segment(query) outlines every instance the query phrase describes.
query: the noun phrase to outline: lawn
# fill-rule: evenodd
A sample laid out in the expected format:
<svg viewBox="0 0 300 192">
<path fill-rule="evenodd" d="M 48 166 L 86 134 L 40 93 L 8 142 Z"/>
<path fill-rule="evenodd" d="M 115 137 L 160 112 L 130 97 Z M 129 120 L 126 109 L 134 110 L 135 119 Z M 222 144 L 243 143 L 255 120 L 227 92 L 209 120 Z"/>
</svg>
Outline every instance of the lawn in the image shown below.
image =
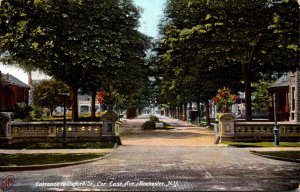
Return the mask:
<svg viewBox="0 0 300 192">
<path fill-rule="evenodd" d="M 71 153 L 67 154 L 63 154 L 53 153 L 51 154 L 1 154 L 0 159 L 0 166 L 15 166 L 36 165 L 55 164 L 62 163 L 75 162 L 80 161 L 98 158 L 103 156 L 107 154 L 103 153 L 75 154 Z"/>
<path fill-rule="evenodd" d="M 299 160 L 300 162 L 300 151 L 253 151 L 254 154 L 270 156 L 283 158 L 288 159 L 295 160 Z"/>
<path fill-rule="evenodd" d="M 226 144 L 230 146 L 237 147 L 278 147 L 273 145 L 275 144 L 272 142 L 257 142 L 253 143 L 247 142 L 222 142 L 222 144 Z M 300 147 L 300 142 L 280 142 L 279 145 L 281 147 Z"/>
<path fill-rule="evenodd" d="M 15 144 L 9 147 L 5 147 L 5 149 L 9 148 L 10 149 L 62 149 L 64 144 L 56 142 L 50 143 L 51 142 L 45 143 L 47 142 L 43 142 L 41 143 L 25 143 Z M 93 148 L 97 149 L 108 148 L 112 148 L 114 147 L 114 143 L 112 142 L 71 142 L 67 144 L 67 148 L 70 149 L 80 149 Z"/>
</svg>

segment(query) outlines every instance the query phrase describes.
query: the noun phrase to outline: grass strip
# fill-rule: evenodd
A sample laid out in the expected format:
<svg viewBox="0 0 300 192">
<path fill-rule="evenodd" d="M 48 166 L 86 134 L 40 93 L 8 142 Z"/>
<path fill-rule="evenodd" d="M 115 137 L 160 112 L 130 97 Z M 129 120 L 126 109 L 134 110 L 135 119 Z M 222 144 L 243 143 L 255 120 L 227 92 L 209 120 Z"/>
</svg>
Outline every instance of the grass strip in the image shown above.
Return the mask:
<svg viewBox="0 0 300 192">
<path fill-rule="evenodd" d="M 253 153 L 265 156 L 277 157 L 282 158 L 296 160 L 300 160 L 300 151 L 253 151 Z"/>
<path fill-rule="evenodd" d="M 61 143 L 55 142 L 49 143 L 51 142 L 41 142 L 39 143 L 23 143 L 15 144 L 11 146 L 7 147 L 0 147 L 3 149 L 63 149 L 63 144 Z M 98 149 L 109 148 L 113 148 L 115 143 L 111 142 L 70 142 L 67 144 L 67 148 L 70 149 L 84 149 L 91 148 Z"/>
<path fill-rule="evenodd" d="M 55 164 L 64 163 L 65 163 L 81 161 L 93 159 L 102 157 L 107 154 L 105 153 L 82 153 L 78 154 L 70 153 L 68 154 L 53 153 L 49 154 L 1 154 L 0 159 L 0 166 L 14 166 L 35 165 Z"/>
<path fill-rule="evenodd" d="M 248 142 L 228 142 L 224 141 L 226 142 L 222 142 L 222 144 L 226 144 L 230 146 L 237 147 L 278 147 L 273 145 L 275 144 L 272 142 L 256 142 L 252 143 Z M 279 147 L 300 147 L 300 142 L 280 142 L 279 145 Z"/>
</svg>

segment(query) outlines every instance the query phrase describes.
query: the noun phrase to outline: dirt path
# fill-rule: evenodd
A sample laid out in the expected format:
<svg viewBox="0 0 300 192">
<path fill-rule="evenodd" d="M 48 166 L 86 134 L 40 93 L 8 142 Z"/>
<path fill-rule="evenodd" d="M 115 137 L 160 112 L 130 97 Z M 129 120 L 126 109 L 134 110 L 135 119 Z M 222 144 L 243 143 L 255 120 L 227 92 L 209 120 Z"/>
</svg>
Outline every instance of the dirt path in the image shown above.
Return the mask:
<svg viewBox="0 0 300 192">
<path fill-rule="evenodd" d="M 123 146 L 124 145 L 162 146 L 215 146 L 214 141 L 214 135 L 213 131 L 208 129 L 204 127 L 199 127 L 183 121 L 166 117 L 159 116 L 159 119 L 173 126 L 176 129 L 164 130 L 149 130 L 145 131 L 141 129 L 143 123 L 149 119 L 149 115 L 144 115 L 137 118 L 128 120 L 127 120 L 125 124 L 121 126 L 120 133 Z"/>
</svg>

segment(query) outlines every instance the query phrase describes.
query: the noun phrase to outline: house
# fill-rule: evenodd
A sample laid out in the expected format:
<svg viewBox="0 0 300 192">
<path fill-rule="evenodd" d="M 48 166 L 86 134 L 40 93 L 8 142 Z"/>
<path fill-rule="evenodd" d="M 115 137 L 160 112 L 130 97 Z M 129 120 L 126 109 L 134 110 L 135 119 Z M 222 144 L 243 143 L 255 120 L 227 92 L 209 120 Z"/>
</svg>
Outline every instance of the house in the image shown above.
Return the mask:
<svg viewBox="0 0 300 192">
<path fill-rule="evenodd" d="M 17 103 L 21 103 L 23 102 L 27 104 L 28 104 L 30 86 L 29 86 L 18 79 L 12 75 L 8 74 L 2 74 L 0 70 L 0 111 L 13 111 L 14 108 Z"/>
<path fill-rule="evenodd" d="M 33 84 L 38 84 L 42 82 L 44 80 L 48 80 L 52 77 L 50 77 L 44 74 L 40 71 L 30 71 L 28 75 L 28 82 L 31 87 L 29 94 L 29 104 L 32 105 L 33 103 L 34 92 L 34 88 Z M 91 112 L 91 96 L 86 94 L 81 94 L 81 91 L 79 91 L 78 98 L 78 110 L 79 114 L 83 113 L 87 113 Z M 59 106 L 54 110 L 54 114 L 62 114 L 64 109 L 63 106 Z M 100 109 L 100 105 L 96 102 L 96 110 L 98 110 Z"/>
<path fill-rule="evenodd" d="M 268 89 L 268 90 L 270 97 L 269 118 L 270 120 L 274 120 L 274 96 L 275 94 L 276 112 L 276 119 L 279 121 L 283 121 L 300 122 L 300 71 L 295 71 L 297 72 L 292 72 L 287 74 L 283 76 L 271 86 Z"/>
<path fill-rule="evenodd" d="M 92 105 L 91 101 L 92 99 L 90 95 L 84 94 L 78 94 L 78 112 L 81 113 L 90 113 L 92 110 L 91 105 Z M 97 101 L 97 96 L 96 98 L 96 102 L 95 106 L 96 110 L 97 111 L 101 109 L 100 105 Z"/>
</svg>

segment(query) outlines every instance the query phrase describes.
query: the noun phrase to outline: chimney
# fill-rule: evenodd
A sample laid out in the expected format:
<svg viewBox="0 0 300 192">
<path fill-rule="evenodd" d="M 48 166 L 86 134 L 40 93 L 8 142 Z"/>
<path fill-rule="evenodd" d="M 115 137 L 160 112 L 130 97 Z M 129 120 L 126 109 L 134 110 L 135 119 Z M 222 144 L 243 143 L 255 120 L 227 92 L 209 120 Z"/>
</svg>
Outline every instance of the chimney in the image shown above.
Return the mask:
<svg viewBox="0 0 300 192">
<path fill-rule="evenodd" d="M 31 87 L 32 85 L 32 74 L 30 70 L 28 73 L 28 83 Z"/>
</svg>

